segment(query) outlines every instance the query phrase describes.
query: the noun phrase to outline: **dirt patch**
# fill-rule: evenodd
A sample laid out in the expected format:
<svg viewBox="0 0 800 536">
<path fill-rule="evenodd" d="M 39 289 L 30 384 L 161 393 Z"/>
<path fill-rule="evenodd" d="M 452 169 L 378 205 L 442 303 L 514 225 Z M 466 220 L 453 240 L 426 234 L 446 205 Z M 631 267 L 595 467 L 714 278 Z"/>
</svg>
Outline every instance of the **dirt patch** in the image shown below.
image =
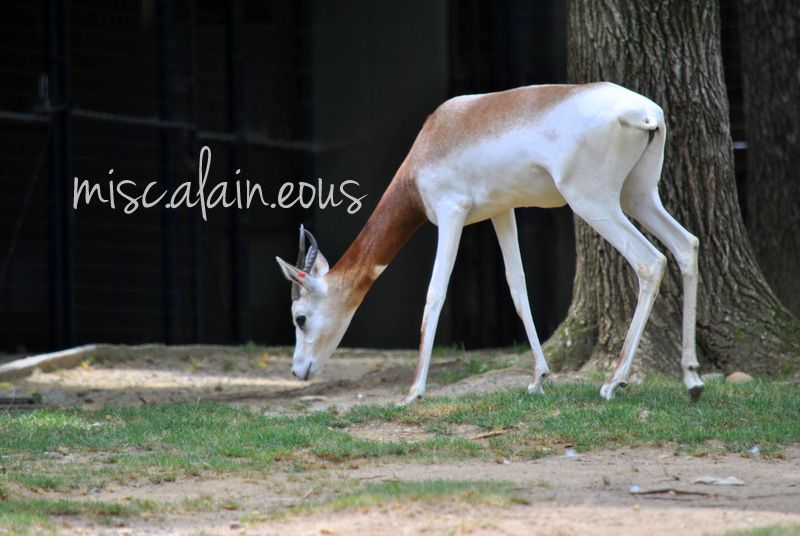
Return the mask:
<svg viewBox="0 0 800 536">
<path fill-rule="evenodd" d="M 677 454 L 674 448 L 647 448 L 602 450 L 572 455 L 550 456 L 533 461 L 499 460 L 495 462 L 480 462 L 413 464 L 388 464 L 362 467 L 349 472 L 351 479 L 388 480 L 401 478 L 405 480 L 441 479 L 448 480 L 490 480 L 509 481 L 524 487 L 528 498 L 533 502 L 551 501 L 566 506 L 589 504 L 608 506 L 630 506 L 648 504 L 690 505 L 694 507 L 769 510 L 800 515 L 800 447 L 787 448 L 784 459 L 766 460 L 729 454 L 699 457 Z M 722 486 L 694 483 L 698 479 L 706 476 L 726 477 L 735 476 L 746 484 L 739 486 Z M 632 486 L 638 486 L 638 493 L 632 493 Z"/>
<path fill-rule="evenodd" d="M 345 405 L 370 402 L 402 394 L 400 377 L 413 378 L 414 353 L 406 351 L 392 352 L 338 351 L 322 376 L 309 382 L 301 382 L 290 376 L 291 350 L 286 348 L 259 348 L 249 349 L 211 346 L 167 347 L 160 345 L 146 345 L 135 347 L 104 347 L 78 367 L 50 372 L 35 371 L 31 376 L 5 384 L 5 393 L 21 395 L 40 393 L 45 404 L 62 407 L 81 406 L 91 409 L 108 405 L 135 405 L 210 400 L 224 401 L 239 404 L 268 405 L 277 411 L 291 408 L 299 402 L 308 402 L 313 406 L 328 406 L 340 401 Z"/>
<path fill-rule="evenodd" d="M 546 504 L 505 508 L 485 506 L 464 506 L 411 504 L 365 512 L 356 512 L 339 516 L 318 515 L 264 528 L 263 534 L 295 534 L 300 535 L 345 534 L 410 535 L 420 534 L 441 535 L 464 534 L 513 535 L 541 534 L 558 535 L 587 534 L 617 536 L 621 534 L 674 535 L 702 535 L 719 533 L 729 530 L 781 523 L 796 523 L 800 517 L 776 513 L 749 513 L 727 510 L 699 510 L 685 509 L 597 507 L 592 506 L 568 507 Z"/>
<path fill-rule="evenodd" d="M 765 460 L 730 454 L 696 457 L 676 454 L 673 448 L 622 449 L 604 450 L 572 456 L 552 456 L 533 461 L 440 463 L 367 463 L 351 469 L 335 468 L 298 473 L 276 473 L 260 478 L 227 477 L 197 478 L 154 484 L 149 481 L 113 486 L 87 494 L 86 499 L 121 502 L 139 499 L 156 499 L 174 505 L 170 513 L 136 519 L 120 527 L 103 527 L 104 532 L 122 534 L 191 534 L 203 530 L 218 534 L 555 534 L 718 534 L 730 530 L 779 523 L 800 524 L 800 449 L 791 446 L 783 459 Z M 273 510 L 311 502 L 319 502 L 335 492 L 354 488 L 366 482 L 431 480 L 496 480 L 510 482 L 515 492 L 527 503 L 511 507 L 453 504 L 446 501 L 393 503 L 363 511 L 324 511 L 277 521 L 266 520 Z M 703 476 L 735 476 L 745 483 L 740 486 L 712 486 L 693 482 Z M 66 533 L 95 533 L 97 528 L 83 520 L 71 518 L 59 529 Z M 190 503 L 200 497 L 210 505 L 209 510 L 189 511 Z M 48 498 L 75 497 L 51 492 Z M 631 493 L 631 486 L 638 486 L 641 493 Z"/>
<path fill-rule="evenodd" d="M 347 432 L 356 437 L 372 440 L 381 441 L 408 441 L 415 442 L 433 438 L 434 434 L 427 432 L 420 427 L 393 422 L 387 422 L 375 421 L 347 428 Z"/>
<path fill-rule="evenodd" d="M 416 425 L 394 422 L 373 421 L 349 427 L 346 431 L 356 437 L 377 441 L 407 441 L 411 442 L 422 441 L 436 437 L 434 433 Z M 477 440 L 495 436 L 506 432 L 502 430 L 485 431 L 478 426 L 467 424 L 450 425 L 446 432 L 449 437 Z"/>
<path fill-rule="evenodd" d="M 27 395 L 38 392 L 46 405 L 65 407 L 81 406 L 91 410 L 106 405 L 136 405 L 211 400 L 264 408 L 270 414 L 295 413 L 298 408 L 316 410 L 336 407 L 343 410 L 365 404 L 383 404 L 399 402 L 413 380 L 417 352 L 352 349 L 337 350 L 320 376 L 308 382 L 300 382 L 291 376 L 291 348 L 143 345 L 139 346 L 102 346 L 80 366 L 70 369 L 45 372 L 35 371 L 31 376 L 5 384 L 0 394 Z M 497 351 L 481 351 L 434 356 L 429 378 L 428 395 L 452 395 L 492 391 L 512 386 L 525 387 L 531 378 L 527 368 L 529 357 Z M 520 361 L 521 365 L 465 378 L 449 385 L 438 384 L 437 377 L 448 378 L 465 369 L 470 360 L 492 360 L 499 363 Z"/>
</svg>

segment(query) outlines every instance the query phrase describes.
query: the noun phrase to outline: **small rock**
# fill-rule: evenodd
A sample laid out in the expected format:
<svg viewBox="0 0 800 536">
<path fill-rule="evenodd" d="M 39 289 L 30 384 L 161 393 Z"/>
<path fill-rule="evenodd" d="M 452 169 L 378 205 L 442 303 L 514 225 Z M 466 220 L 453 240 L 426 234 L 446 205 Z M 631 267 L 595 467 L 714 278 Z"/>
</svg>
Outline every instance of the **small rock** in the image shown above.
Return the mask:
<svg viewBox="0 0 800 536">
<path fill-rule="evenodd" d="M 740 371 L 736 371 L 728 375 L 725 380 L 726 383 L 744 383 L 752 381 L 753 377 L 746 373 Z"/>
<path fill-rule="evenodd" d="M 629 492 L 632 494 L 637 494 L 641 492 L 641 488 L 639 485 L 635 484 L 634 484 L 630 486 L 630 488 Z"/>
<path fill-rule="evenodd" d="M 565 457 L 572 458 L 579 456 L 574 448 L 567 448 L 565 451 Z"/>
</svg>

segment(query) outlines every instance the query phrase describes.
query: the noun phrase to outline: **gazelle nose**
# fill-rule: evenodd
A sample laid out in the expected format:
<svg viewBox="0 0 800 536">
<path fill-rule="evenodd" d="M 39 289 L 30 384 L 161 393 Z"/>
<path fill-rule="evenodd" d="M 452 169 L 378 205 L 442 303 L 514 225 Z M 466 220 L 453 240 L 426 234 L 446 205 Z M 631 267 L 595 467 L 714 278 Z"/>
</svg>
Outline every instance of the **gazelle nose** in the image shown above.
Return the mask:
<svg viewBox="0 0 800 536">
<path fill-rule="evenodd" d="M 292 367 L 292 375 L 297 379 L 305 381 L 309 378 L 313 364 L 310 360 L 307 365 L 296 365 Z"/>
</svg>

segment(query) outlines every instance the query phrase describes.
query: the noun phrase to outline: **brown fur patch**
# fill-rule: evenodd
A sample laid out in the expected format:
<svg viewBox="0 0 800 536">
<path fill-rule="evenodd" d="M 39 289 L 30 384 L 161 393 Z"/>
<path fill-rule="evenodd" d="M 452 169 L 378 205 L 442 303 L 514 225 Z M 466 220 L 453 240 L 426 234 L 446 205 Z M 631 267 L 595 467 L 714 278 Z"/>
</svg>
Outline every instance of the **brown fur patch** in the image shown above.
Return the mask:
<svg viewBox="0 0 800 536">
<path fill-rule="evenodd" d="M 589 88 L 592 84 L 585 85 L 562 85 L 528 86 L 500 92 L 484 94 L 471 99 L 455 98 L 444 103 L 433 113 L 429 116 L 412 151 L 414 163 L 418 166 L 424 162 L 431 162 L 442 158 L 454 151 L 465 148 L 481 139 L 498 135 L 518 126 L 536 123 L 542 115 L 576 92 Z"/>
</svg>

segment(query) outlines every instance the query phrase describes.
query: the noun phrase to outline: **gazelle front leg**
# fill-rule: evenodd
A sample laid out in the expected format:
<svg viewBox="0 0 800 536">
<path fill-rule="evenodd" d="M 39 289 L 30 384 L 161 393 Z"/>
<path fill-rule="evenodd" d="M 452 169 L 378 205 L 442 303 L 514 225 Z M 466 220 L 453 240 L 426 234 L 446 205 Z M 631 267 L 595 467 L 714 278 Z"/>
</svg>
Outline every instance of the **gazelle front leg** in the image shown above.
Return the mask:
<svg viewBox="0 0 800 536">
<path fill-rule="evenodd" d="M 498 238 L 504 261 L 508 285 L 516 310 L 524 325 L 534 357 L 534 374 L 533 381 L 528 387 L 529 393 L 543 393 L 542 383 L 549 374 L 549 368 L 540 344 L 531 313 L 518 239 L 517 229 L 514 210 L 510 209 L 492 218 L 492 223 Z"/>
<path fill-rule="evenodd" d="M 467 213 L 464 211 L 446 216 L 438 216 L 438 237 L 435 261 L 432 275 L 429 285 L 421 329 L 421 336 L 418 363 L 415 378 L 407 396 L 400 405 L 406 405 L 421 397 L 425 392 L 427 376 L 436 329 L 441 311 L 445 298 L 450 276 L 453 268 L 464 223 Z"/>
</svg>

